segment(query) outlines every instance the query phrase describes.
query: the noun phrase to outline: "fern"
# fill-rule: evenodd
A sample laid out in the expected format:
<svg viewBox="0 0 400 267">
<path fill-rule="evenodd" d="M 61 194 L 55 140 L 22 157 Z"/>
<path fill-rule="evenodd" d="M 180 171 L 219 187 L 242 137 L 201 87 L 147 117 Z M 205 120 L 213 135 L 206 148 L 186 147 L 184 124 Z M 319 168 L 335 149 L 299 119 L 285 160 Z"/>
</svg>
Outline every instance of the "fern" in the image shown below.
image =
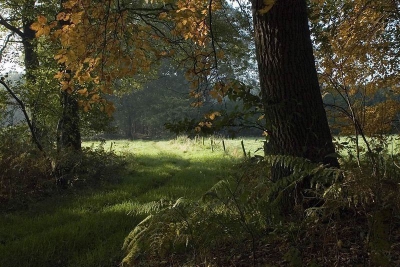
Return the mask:
<svg viewBox="0 0 400 267">
<path fill-rule="evenodd" d="M 135 228 L 127 237 L 123 247 L 127 253 L 122 264 L 126 266 L 136 265 L 149 266 L 159 266 L 161 262 L 167 264 L 178 260 L 189 265 L 197 265 L 207 260 L 208 263 L 215 261 L 213 251 L 225 247 L 232 249 L 232 244 L 236 245 L 237 252 L 251 254 L 255 262 L 258 241 L 265 236 L 266 231 L 275 227 L 281 222 L 280 213 L 287 192 L 292 192 L 305 177 L 312 177 L 313 183 L 324 183 L 339 176 L 339 170 L 329 169 L 301 158 L 285 156 L 270 156 L 264 161 L 258 163 L 246 162 L 241 167 L 242 174 L 234 179 L 221 180 L 208 190 L 199 201 L 191 201 L 180 197 L 174 202 L 165 201 L 161 204 L 156 202 L 149 203 L 145 208 L 152 214 L 139 224 Z M 271 165 L 291 169 L 291 174 L 275 182 L 268 179 L 266 172 Z M 222 263 L 214 262 L 215 265 L 225 265 Z M 225 259 L 217 259 L 223 262 Z"/>
<path fill-rule="evenodd" d="M 316 184 L 334 184 L 332 183 L 339 180 L 342 173 L 339 169 L 333 168 L 328 168 L 321 164 L 314 163 L 308 160 L 303 158 L 283 155 L 275 155 L 266 157 L 266 161 L 272 166 L 289 170 L 290 174 L 277 180 L 270 188 L 272 194 L 282 191 L 288 190 L 294 187 L 297 183 L 302 181 L 303 179 L 307 177 L 311 178 L 310 183 L 313 188 Z"/>
</svg>

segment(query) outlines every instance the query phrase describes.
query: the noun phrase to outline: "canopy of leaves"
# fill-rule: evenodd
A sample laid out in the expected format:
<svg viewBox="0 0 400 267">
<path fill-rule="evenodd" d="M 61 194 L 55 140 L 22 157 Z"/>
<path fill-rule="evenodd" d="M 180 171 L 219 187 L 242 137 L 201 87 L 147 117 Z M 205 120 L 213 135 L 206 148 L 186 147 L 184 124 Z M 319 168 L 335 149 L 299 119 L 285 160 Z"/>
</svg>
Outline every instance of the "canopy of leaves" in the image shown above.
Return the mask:
<svg viewBox="0 0 400 267">
<path fill-rule="evenodd" d="M 327 99 L 330 107 L 334 107 L 336 121 L 340 122 L 342 133 L 348 134 L 354 131 L 353 127 L 354 121 L 358 121 L 361 128 L 365 128 L 367 134 L 385 133 L 393 126 L 392 122 L 396 117 L 399 111 L 396 99 L 399 92 L 399 39 L 400 35 L 399 28 L 399 4 L 395 1 L 377 0 L 371 1 L 361 0 L 353 1 L 341 0 L 325 1 L 313 0 L 311 4 L 311 17 L 315 48 L 315 53 L 320 73 L 320 80 L 326 92 L 325 96 L 332 95 Z M 343 128 L 343 123 L 350 118 L 351 123 Z"/>
</svg>

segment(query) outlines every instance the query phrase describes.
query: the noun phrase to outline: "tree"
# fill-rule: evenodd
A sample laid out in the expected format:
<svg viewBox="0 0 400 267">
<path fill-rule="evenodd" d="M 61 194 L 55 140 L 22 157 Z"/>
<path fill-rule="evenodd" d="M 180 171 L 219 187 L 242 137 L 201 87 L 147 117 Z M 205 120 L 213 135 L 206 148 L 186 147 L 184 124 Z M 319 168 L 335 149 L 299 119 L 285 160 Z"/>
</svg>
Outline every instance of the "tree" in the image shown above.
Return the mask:
<svg viewBox="0 0 400 267">
<path fill-rule="evenodd" d="M 399 66 L 399 60 L 398 53 L 400 32 L 399 23 L 400 19 L 399 5 L 396 1 L 386 0 L 375 0 L 371 1 L 361 0 L 353 1 L 338 0 L 334 1 L 311 1 L 311 22 L 315 45 L 315 52 L 318 58 L 317 65 L 320 75 L 320 81 L 323 86 L 324 93 L 333 126 L 339 132 L 346 135 L 353 134 L 356 147 L 356 156 L 360 164 L 360 154 L 362 147 L 359 146 L 359 137 L 362 137 L 367 146 L 368 155 L 374 155 L 373 150 L 366 137 L 380 136 L 392 130 L 399 112 L 398 97 L 399 92 L 398 88 L 399 80 L 398 74 Z"/>
<path fill-rule="evenodd" d="M 222 56 L 216 46 L 212 24 L 213 12 L 222 8 L 221 1 L 174 1 L 162 3 L 148 3 L 130 4 L 123 1 L 107 1 L 91 2 L 70 0 L 63 3 L 66 10 L 57 16 L 57 21 L 69 21 L 60 28 L 54 31 L 55 25 L 42 18 L 34 25 L 37 35 L 48 34 L 61 42 L 63 48 L 56 55 L 57 62 L 65 64 L 71 73 L 60 72 L 57 76 L 61 81 L 64 91 L 71 93 L 78 93 L 85 97 L 79 103 L 85 110 L 90 109 L 91 101 L 103 101 L 101 97 L 102 92 L 109 92 L 113 80 L 146 72 L 160 57 L 173 54 L 172 48 L 177 47 L 187 54 L 185 60 L 192 62 L 193 68 L 186 74 L 192 82 L 194 97 L 201 99 L 200 83 L 216 73 L 213 69 L 217 64 L 217 58 Z M 332 157 L 334 150 L 319 87 L 308 26 L 306 1 L 282 0 L 275 2 L 252 0 L 252 4 L 257 57 L 263 101 L 270 139 L 271 154 L 280 154 L 300 157 L 334 166 L 338 166 L 336 158 Z M 214 95 L 223 94 L 227 87 L 233 85 L 217 79 L 216 90 L 222 92 Z M 98 36 L 102 38 L 99 43 Z"/>
<path fill-rule="evenodd" d="M 15 81 L 13 85 L 9 84 L 8 87 L 10 95 L 18 96 L 18 102 L 22 109 L 26 108 L 27 113 L 31 122 L 33 139 L 39 143 L 41 148 L 47 140 L 47 145 L 52 144 L 48 137 L 49 129 L 52 128 L 48 114 L 47 109 L 51 104 L 50 99 L 53 99 L 52 89 L 51 83 L 45 76 L 47 67 L 43 55 L 39 55 L 41 49 L 38 41 L 35 37 L 35 31 L 30 28 L 39 14 L 44 13 L 54 16 L 54 1 L 48 1 L 47 3 L 38 5 L 35 1 L 0 1 L 0 6 L 2 10 L 0 17 L 0 25 L 7 37 L 7 40 L 12 44 L 13 50 L 4 46 L 1 52 L 3 60 L 8 63 L 12 62 L 24 69 L 25 74 L 20 77 L 19 81 Z M 23 51 L 21 61 L 15 51 L 20 49 Z M 55 112 L 53 108 L 52 113 L 54 117 Z M 23 104 L 24 108 L 20 105 Z"/>
<path fill-rule="evenodd" d="M 331 154 L 335 152 L 329 127 L 321 96 L 314 60 L 311 40 L 308 25 L 307 6 L 305 0 L 280 0 L 275 3 L 272 1 L 269 7 L 265 5 L 265 1 L 257 0 L 252 0 L 252 5 L 258 66 L 260 78 L 260 83 L 270 145 L 272 154 L 288 155 L 305 158 L 315 162 L 322 162 L 331 166 L 338 166 L 337 160 Z"/>
</svg>

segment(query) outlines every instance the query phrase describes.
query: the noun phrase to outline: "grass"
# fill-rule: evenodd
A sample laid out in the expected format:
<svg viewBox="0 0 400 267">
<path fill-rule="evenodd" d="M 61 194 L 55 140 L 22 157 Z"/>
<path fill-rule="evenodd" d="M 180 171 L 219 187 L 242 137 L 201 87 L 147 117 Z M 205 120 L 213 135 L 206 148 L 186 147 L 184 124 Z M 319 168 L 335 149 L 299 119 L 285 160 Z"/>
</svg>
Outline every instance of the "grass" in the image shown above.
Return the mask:
<svg viewBox="0 0 400 267">
<path fill-rule="evenodd" d="M 182 197 L 198 200 L 215 182 L 234 174 L 233 166 L 241 156 L 240 142 L 236 140 L 235 148 L 233 142 L 227 144 L 228 151 L 216 147 L 212 153 L 209 144 L 201 145 L 180 139 L 173 141 L 137 141 L 133 142 L 123 141 L 108 142 L 103 145 L 105 149 L 112 149 L 125 156 L 129 162 L 129 170 L 120 184 L 109 184 L 96 189 L 87 189 L 83 191 L 74 191 L 49 198 L 30 206 L 29 210 L 22 210 L 2 214 L 0 218 L 0 267 L 21 266 L 34 267 L 57 266 L 118 266 L 123 256 L 121 249 L 124 239 L 137 223 L 148 215 L 147 203 L 161 199 L 173 200 Z M 96 146 L 99 144 L 86 142 L 86 146 Z"/>
</svg>

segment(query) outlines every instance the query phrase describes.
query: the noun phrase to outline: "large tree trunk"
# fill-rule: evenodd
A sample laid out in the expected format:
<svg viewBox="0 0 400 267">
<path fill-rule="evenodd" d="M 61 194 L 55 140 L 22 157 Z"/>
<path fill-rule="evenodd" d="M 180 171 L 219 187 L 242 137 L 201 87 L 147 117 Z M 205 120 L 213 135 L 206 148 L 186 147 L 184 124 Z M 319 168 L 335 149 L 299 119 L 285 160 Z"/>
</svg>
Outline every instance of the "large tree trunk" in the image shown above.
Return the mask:
<svg viewBox="0 0 400 267">
<path fill-rule="evenodd" d="M 338 166 L 336 158 L 326 156 L 335 152 L 321 95 L 316 71 L 308 25 L 306 0 L 278 0 L 267 14 L 262 14 L 258 11 L 264 7 L 263 0 L 252 0 L 256 48 L 261 87 L 269 136 L 270 154 L 278 155 L 288 155 L 305 158 L 315 162 L 322 162 L 331 166 Z"/>
</svg>

